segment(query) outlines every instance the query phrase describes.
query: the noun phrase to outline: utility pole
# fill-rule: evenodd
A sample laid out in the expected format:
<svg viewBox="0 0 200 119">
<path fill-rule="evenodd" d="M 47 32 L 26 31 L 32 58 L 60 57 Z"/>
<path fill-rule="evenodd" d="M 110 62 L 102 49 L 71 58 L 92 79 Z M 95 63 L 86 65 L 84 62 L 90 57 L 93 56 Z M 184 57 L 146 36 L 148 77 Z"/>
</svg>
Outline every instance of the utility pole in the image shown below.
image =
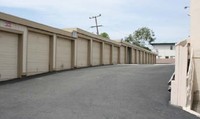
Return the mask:
<svg viewBox="0 0 200 119">
<path fill-rule="evenodd" d="M 102 25 L 98 25 L 97 20 L 97 18 L 101 16 L 101 14 L 97 15 L 99 16 L 93 16 L 88 18 L 91 19 L 95 19 L 95 23 L 96 25 L 95 26 L 91 26 L 91 28 L 92 28 L 96 27 L 97 33 L 98 36 L 99 34 L 99 29 L 97 28 L 102 27 Z"/>
</svg>

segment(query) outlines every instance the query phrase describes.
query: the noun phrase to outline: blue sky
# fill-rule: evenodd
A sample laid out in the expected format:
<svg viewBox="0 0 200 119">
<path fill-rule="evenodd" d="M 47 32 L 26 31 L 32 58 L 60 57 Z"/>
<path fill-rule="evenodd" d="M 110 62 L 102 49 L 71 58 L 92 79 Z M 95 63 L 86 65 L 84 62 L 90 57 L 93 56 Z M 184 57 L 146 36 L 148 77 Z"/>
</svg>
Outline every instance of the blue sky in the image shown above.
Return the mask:
<svg viewBox="0 0 200 119">
<path fill-rule="evenodd" d="M 125 37 L 132 33 L 136 30 L 141 27 L 148 27 L 154 31 L 156 36 L 156 42 L 177 42 L 183 40 L 189 36 L 189 15 L 188 17 L 189 10 L 185 10 L 184 7 L 189 5 L 189 0 L 0 0 L 0 12 L 2 12 L 10 14 L 41 23 L 47 25 L 52 26 L 58 28 L 72 28 L 77 27 L 86 30 L 90 32 L 96 33 L 96 29 L 89 28 L 94 24 L 94 20 L 89 19 L 89 17 L 94 15 L 103 14 L 97 21 L 104 26 L 99 29 L 101 33 L 102 32 L 106 32 L 110 35 L 111 39 L 115 39 L 117 40 Z"/>
</svg>

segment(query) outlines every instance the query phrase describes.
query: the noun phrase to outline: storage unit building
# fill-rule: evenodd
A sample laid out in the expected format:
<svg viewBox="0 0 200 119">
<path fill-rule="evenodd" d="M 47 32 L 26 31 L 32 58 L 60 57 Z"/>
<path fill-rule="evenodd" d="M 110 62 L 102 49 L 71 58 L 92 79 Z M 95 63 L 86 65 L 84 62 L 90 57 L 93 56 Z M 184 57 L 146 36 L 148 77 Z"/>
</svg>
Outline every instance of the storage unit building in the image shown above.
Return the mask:
<svg viewBox="0 0 200 119">
<path fill-rule="evenodd" d="M 154 57 L 157 55 L 155 54 L 150 51 L 140 47 L 136 45 L 132 44 L 122 41 L 120 42 L 121 44 L 121 48 L 122 54 L 120 51 L 120 56 L 122 61 L 121 62 L 121 63 L 124 62 L 125 59 L 125 63 L 130 64 L 143 64 L 147 63 L 147 57 L 149 60 L 150 56 L 147 56 L 147 53 L 151 54 L 153 58 Z M 124 52 L 125 49 L 125 53 Z M 125 54 L 125 56 L 123 55 Z"/>
<path fill-rule="evenodd" d="M 113 64 L 115 62 L 119 62 L 119 59 L 117 59 L 116 55 L 119 54 L 119 51 L 115 52 L 114 49 L 116 50 L 117 49 L 113 47 L 120 47 L 120 44 L 118 42 L 108 39 L 102 37 L 98 35 L 96 35 L 92 33 L 88 32 L 78 28 L 67 28 L 63 30 L 65 30 L 70 32 L 75 31 L 77 32 L 78 38 L 77 40 L 82 39 L 86 39 L 88 42 L 88 54 L 87 52 L 88 60 L 88 66 L 93 66 L 102 65 L 106 64 L 105 65 Z M 80 43 L 76 43 L 77 50 L 76 55 L 77 67 L 79 67 L 79 62 L 78 64 L 79 57 L 78 59 L 79 55 L 78 50 L 80 50 L 78 45 L 80 45 Z"/>
<path fill-rule="evenodd" d="M 65 31 L 44 25 L 7 14 L 0 13 L 0 56 L 1 54 L 0 61 L 0 81 L 9 79 L 18 78 L 31 75 L 39 74 L 55 70 L 58 70 L 62 66 L 63 69 L 71 67 L 68 65 L 73 65 L 71 61 L 69 64 L 68 60 L 72 60 L 70 59 L 65 60 L 66 58 L 65 53 L 65 49 L 70 47 L 65 47 L 66 42 L 63 42 L 63 39 L 59 37 L 56 43 L 56 36 L 71 37 L 69 38 L 74 39 L 77 37 L 72 37 L 70 32 Z M 71 50 L 69 55 L 72 54 Z"/>
<path fill-rule="evenodd" d="M 143 55 L 139 53 L 145 51 L 144 49 L 136 47 L 131 44 L 118 42 L 108 39 L 102 37 L 88 32 L 77 28 L 68 30 L 70 31 L 58 29 L 44 25 L 20 18 L 2 13 L 0 13 L 0 81 L 16 78 L 20 78 L 23 76 L 27 76 L 39 74 L 53 71 L 57 71 L 69 69 L 77 67 L 77 68 L 82 67 L 95 66 L 104 64 L 133 63 L 139 63 L 142 56 Z M 154 63 L 155 55 L 151 52 L 147 52 L 149 53 L 148 58 L 149 62 Z M 135 50 L 132 49 L 135 47 Z"/>
</svg>

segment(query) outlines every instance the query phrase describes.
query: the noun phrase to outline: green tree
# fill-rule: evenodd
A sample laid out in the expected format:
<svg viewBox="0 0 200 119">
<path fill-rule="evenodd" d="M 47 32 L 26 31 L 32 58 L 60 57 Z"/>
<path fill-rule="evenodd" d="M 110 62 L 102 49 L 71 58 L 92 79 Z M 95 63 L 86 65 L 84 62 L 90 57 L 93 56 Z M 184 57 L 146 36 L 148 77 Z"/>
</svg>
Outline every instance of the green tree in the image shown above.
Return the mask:
<svg viewBox="0 0 200 119">
<path fill-rule="evenodd" d="M 150 29 L 146 27 L 141 27 L 143 28 L 140 28 L 137 30 L 132 34 L 131 34 L 127 37 L 125 37 L 125 41 L 139 46 L 149 50 L 149 48 L 147 47 L 145 47 L 145 41 L 149 43 L 149 44 L 154 41 L 155 41 L 156 37 L 155 39 L 155 35 L 154 32 Z"/>
<path fill-rule="evenodd" d="M 125 42 L 127 42 L 132 43 L 133 41 L 133 37 L 131 33 L 128 37 L 125 37 Z"/>
<path fill-rule="evenodd" d="M 134 39 L 132 34 L 131 34 L 127 37 L 125 37 L 125 42 L 130 42 L 128 43 L 134 44 L 140 46 L 140 42 L 135 40 L 136 39 Z"/>
<path fill-rule="evenodd" d="M 133 33 L 133 35 L 131 34 L 127 37 L 125 37 L 125 41 L 131 43 L 135 44 L 136 43 L 140 43 L 141 45 L 141 42 L 146 41 L 150 43 L 154 41 L 155 41 L 156 37 L 155 39 L 155 35 L 154 32 L 150 29 L 146 27 L 141 27 L 143 28 L 140 28 Z"/>
<path fill-rule="evenodd" d="M 102 37 L 110 39 L 109 35 L 107 34 L 109 33 L 104 32 L 100 34 L 101 37 L 102 35 Z"/>
<path fill-rule="evenodd" d="M 154 41 L 155 41 L 156 37 L 155 39 L 155 35 L 153 31 L 153 30 L 150 29 L 146 27 L 141 27 L 143 28 L 140 28 L 133 33 L 133 39 L 140 42 L 145 41 L 149 42 L 149 44 Z"/>
</svg>

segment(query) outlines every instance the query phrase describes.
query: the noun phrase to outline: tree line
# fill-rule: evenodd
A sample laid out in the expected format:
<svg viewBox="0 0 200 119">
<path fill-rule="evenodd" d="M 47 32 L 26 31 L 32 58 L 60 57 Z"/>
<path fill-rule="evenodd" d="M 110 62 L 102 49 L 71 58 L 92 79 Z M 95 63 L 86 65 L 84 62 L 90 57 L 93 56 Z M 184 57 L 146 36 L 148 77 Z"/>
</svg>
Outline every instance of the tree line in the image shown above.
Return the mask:
<svg viewBox="0 0 200 119">
<path fill-rule="evenodd" d="M 147 27 L 143 27 L 141 28 L 140 28 L 134 31 L 134 32 L 123 39 L 122 40 L 129 43 L 142 47 L 148 50 L 152 50 L 150 49 L 149 49 L 147 45 L 152 44 L 150 43 L 156 40 L 156 39 L 154 31 Z M 104 32 L 100 34 L 101 37 L 102 35 L 102 37 L 110 39 L 109 35 L 107 34 L 109 33 Z"/>
</svg>

